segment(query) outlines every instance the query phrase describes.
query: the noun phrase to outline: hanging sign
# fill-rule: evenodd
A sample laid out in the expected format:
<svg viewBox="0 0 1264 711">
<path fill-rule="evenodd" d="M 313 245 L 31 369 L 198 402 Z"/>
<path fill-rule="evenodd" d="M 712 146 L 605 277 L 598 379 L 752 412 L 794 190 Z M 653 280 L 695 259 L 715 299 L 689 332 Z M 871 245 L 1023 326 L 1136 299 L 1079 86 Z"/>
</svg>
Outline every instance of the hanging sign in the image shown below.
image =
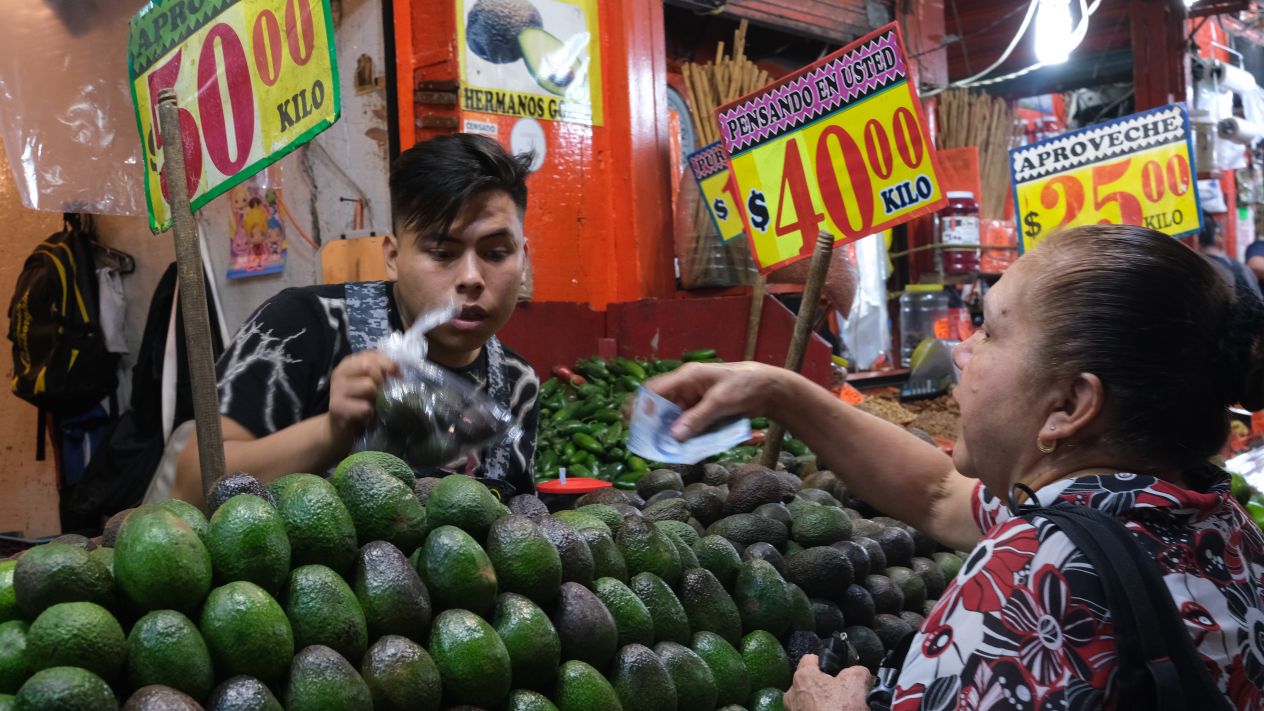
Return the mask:
<svg viewBox="0 0 1264 711">
<path fill-rule="evenodd" d="M 598 0 L 455 0 L 461 81 L 460 106 L 467 112 L 596 125 L 603 124 Z"/>
<path fill-rule="evenodd" d="M 1178 238 L 1199 230 L 1202 218 L 1191 160 L 1192 151 L 1188 118 L 1183 105 L 1173 104 L 1067 133 L 1009 151 L 1020 251 L 1032 249 L 1056 228 L 1095 224 L 1138 224 Z"/>
<path fill-rule="evenodd" d="M 146 194 L 151 227 L 156 233 L 169 227 L 171 220 L 165 180 L 161 172 L 164 163 L 157 109 L 159 91 L 175 88 L 185 156 L 187 187 L 194 211 L 334 124 L 340 114 L 340 95 L 329 0 L 203 0 L 197 4 L 180 0 L 150 0 L 131 21 L 128 42 L 129 81 L 145 158 Z"/>
<path fill-rule="evenodd" d="M 940 188 L 936 153 L 921 120 L 921 104 L 908 78 L 906 56 L 898 26 L 893 22 L 763 89 L 717 109 L 722 139 L 745 211 L 753 254 L 762 274 L 811 255 L 818 233 L 824 229 L 843 244 L 877 232 L 943 206 L 946 200 Z"/>
<path fill-rule="evenodd" d="M 727 160 L 727 155 L 718 141 L 688 156 L 689 166 L 717 230 L 723 241 L 729 241 L 741 235 L 744 231 L 745 227 L 740 200 L 736 196 L 736 184 L 732 181 Z"/>
</svg>

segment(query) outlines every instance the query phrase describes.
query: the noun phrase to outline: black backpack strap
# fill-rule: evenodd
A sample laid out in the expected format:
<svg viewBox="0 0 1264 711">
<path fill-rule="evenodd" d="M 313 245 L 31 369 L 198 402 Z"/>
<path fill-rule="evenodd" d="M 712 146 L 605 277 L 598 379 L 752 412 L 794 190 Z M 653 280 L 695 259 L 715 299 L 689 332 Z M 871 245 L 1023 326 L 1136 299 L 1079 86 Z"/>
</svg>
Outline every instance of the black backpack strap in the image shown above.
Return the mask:
<svg viewBox="0 0 1264 711">
<path fill-rule="evenodd" d="M 1038 515 L 1053 524 L 1066 535 L 1091 563 L 1105 590 L 1119 652 L 1116 682 L 1121 708 L 1144 708 L 1164 710 L 1232 708 L 1225 695 L 1214 682 L 1193 644 L 1190 635 L 1156 564 L 1117 518 L 1084 506 L 1061 505 L 1053 507 L 1023 509 L 1019 514 L 1030 522 Z"/>
</svg>

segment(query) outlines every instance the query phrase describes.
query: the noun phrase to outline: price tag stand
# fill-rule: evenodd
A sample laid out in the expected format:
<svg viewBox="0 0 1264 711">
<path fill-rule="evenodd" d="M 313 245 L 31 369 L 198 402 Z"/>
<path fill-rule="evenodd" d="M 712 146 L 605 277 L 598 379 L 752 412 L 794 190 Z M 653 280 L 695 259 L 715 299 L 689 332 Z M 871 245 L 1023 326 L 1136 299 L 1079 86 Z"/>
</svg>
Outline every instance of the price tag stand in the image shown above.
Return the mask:
<svg viewBox="0 0 1264 711">
<path fill-rule="evenodd" d="M 786 361 L 785 369 L 800 372 L 816 315 L 822 289 L 832 256 L 834 236 L 825 231 L 820 231 L 813 252 L 799 310 Z M 778 460 L 785 431 L 781 423 L 773 422 L 767 431 L 762 458 L 763 465 L 774 469 Z"/>
<path fill-rule="evenodd" d="M 160 92 L 158 110 L 161 131 L 166 143 L 164 172 L 168 177 L 167 183 L 172 186 L 170 198 L 179 287 L 184 319 L 184 327 L 203 491 L 208 493 L 212 483 L 224 474 L 225 464 L 211 333 L 205 292 L 204 273 L 198 242 L 199 238 L 187 190 L 181 189 L 186 182 L 177 176 L 186 176 L 183 145 L 175 89 L 165 89 Z"/>
</svg>

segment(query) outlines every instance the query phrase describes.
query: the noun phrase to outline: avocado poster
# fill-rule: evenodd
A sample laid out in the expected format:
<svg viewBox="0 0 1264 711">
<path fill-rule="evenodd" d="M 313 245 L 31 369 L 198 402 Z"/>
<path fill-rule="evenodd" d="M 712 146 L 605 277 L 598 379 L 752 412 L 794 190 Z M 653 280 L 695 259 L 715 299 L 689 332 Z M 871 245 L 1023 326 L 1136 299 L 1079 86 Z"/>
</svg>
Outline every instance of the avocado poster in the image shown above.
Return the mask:
<svg viewBox="0 0 1264 711">
<path fill-rule="evenodd" d="M 602 125 L 602 104 L 598 12 L 599 0 L 456 0 L 461 64 L 461 106 L 464 111 L 595 125 Z"/>
</svg>

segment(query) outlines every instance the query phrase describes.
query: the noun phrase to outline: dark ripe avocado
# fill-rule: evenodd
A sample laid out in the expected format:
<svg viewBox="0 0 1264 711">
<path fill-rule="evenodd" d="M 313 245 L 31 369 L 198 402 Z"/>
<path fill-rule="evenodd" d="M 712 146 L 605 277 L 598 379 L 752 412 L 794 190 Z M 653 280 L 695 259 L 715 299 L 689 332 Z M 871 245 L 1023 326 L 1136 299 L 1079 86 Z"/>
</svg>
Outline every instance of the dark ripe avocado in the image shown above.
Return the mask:
<svg viewBox="0 0 1264 711">
<path fill-rule="evenodd" d="M 439 477 L 424 477 L 416 480 L 413 487 L 415 496 L 420 504 L 424 506 L 428 499 L 430 492 L 443 480 Z"/>
<path fill-rule="evenodd" d="M 854 572 L 848 559 L 843 553 L 831 547 L 824 546 L 805 549 L 790 556 L 787 561 L 786 572 L 786 580 L 799 586 L 811 597 L 819 597 L 835 600 L 840 599 L 847 588 L 853 582 Z"/>
<path fill-rule="evenodd" d="M 615 503 L 609 505 L 625 517 L 632 516 L 639 518 L 642 517 L 642 513 L 640 509 L 633 505 L 628 503 Z"/>
<path fill-rule="evenodd" d="M 770 543 L 779 549 L 785 548 L 789 535 L 787 527 L 778 521 L 746 513 L 727 516 L 717 521 L 707 528 L 707 535 L 718 535 L 727 539 L 736 546 L 744 547 L 760 541 Z"/>
<path fill-rule="evenodd" d="M 866 588 L 858 584 L 852 584 L 847 588 L 841 607 L 845 618 L 849 625 L 859 625 L 868 627 L 872 625 L 876 615 L 875 603 L 872 595 Z"/>
<path fill-rule="evenodd" d="M 135 508 L 129 508 L 116 513 L 107 520 L 103 528 L 101 545 L 105 547 L 114 547 L 117 541 L 118 534 L 123 524 L 127 517 Z"/>
<path fill-rule="evenodd" d="M 206 704 L 206 711 L 283 711 L 282 706 L 265 684 L 254 677 L 240 675 L 229 678 L 214 690 Z"/>
<path fill-rule="evenodd" d="M 667 498 L 648 504 L 644 512 L 644 518 L 651 521 L 670 521 L 687 522 L 691 516 L 691 512 L 685 500 L 680 496 L 679 492 L 670 492 L 677 495 L 675 497 Z"/>
<path fill-rule="evenodd" d="M 594 563 L 591 551 L 577 530 L 563 521 L 551 515 L 544 515 L 535 520 L 540 530 L 556 549 L 561 560 L 563 581 L 579 583 L 586 586 L 591 585 L 594 578 Z"/>
<path fill-rule="evenodd" d="M 237 472 L 223 476 L 214 483 L 208 496 L 206 506 L 208 514 L 212 514 L 224 503 L 236 495 L 245 493 L 257 495 L 275 507 L 276 503 L 273 493 L 252 476 L 243 472 Z"/>
<path fill-rule="evenodd" d="M 320 645 L 312 645 L 302 649 L 293 659 L 285 692 L 286 711 L 323 711 L 336 708 L 346 711 L 372 711 L 373 703 L 369 688 L 357 671 L 345 658 L 331 648 Z"/>
<path fill-rule="evenodd" d="M 925 583 L 919 575 L 909 568 L 902 566 L 893 566 L 886 569 L 885 574 L 892 582 L 900 588 L 904 596 L 905 604 L 903 608 L 912 611 L 917 611 L 922 609 L 927 598 Z"/>
<path fill-rule="evenodd" d="M 887 566 L 906 565 L 914 555 L 914 544 L 912 536 L 905 529 L 892 526 L 884 529 L 877 534 L 875 539 L 882 548 L 886 558 Z"/>
<path fill-rule="evenodd" d="M 822 647 L 821 639 L 812 631 L 799 630 L 791 633 L 786 642 L 786 650 L 789 657 L 790 666 L 792 670 L 797 668 L 802 657 L 808 654 L 819 655 Z"/>
<path fill-rule="evenodd" d="M 845 631 L 849 640 L 857 652 L 860 665 L 866 667 L 872 673 L 876 673 L 885 653 L 881 638 L 869 627 L 855 625 L 848 627 Z"/>
<path fill-rule="evenodd" d="M 731 476 L 731 471 L 728 467 L 718 464 L 705 464 L 702 482 L 709 485 L 718 486 L 727 484 Z"/>
<path fill-rule="evenodd" d="M 861 546 L 869 556 L 869 571 L 875 571 L 884 570 L 888 565 L 887 558 L 881 545 L 876 541 L 871 538 L 853 536 L 852 540 Z"/>
<path fill-rule="evenodd" d="M 401 636 L 387 635 L 378 640 L 367 652 L 361 663 L 360 672 L 369 689 L 376 711 L 437 711 L 441 700 L 442 688 L 439 671 L 427 652 L 417 643 Z"/>
<path fill-rule="evenodd" d="M 149 685 L 137 689 L 122 707 L 122 711 L 202 711 L 203 707 L 193 698 L 175 689 L 160 685 Z"/>
<path fill-rule="evenodd" d="M 645 507 L 647 509 L 655 504 L 666 500 L 683 498 L 683 490 L 667 489 L 656 493 L 646 498 Z"/>
<path fill-rule="evenodd" d="M 753 514 L 776 520 L 787 526 L 791 525 L 792 517 L 791 512 L 785 504 L 778 502 L 772 502 L 774 503 L 762 504 L 753 511 Z"/>
<path fill-rule="evenodd" d="M 817 489 L 803 489 L 797 494 L 802 498 L 820 505 L 841 509 L 843 505 L 828 492 Z"/>
<path fill-rule="evenodd" d="M 853 527 L 852 532 L 853 540 L 860 537 L 871 538 L 881 531 L 884 527 L 869 519 L 861 519 L 853 521 Z"/>
<path fill-rule="evenodd" d="M 873 628 L 881 641 L 885 650 L 889 651 L 893 649 L 909 634 L 915 632 L 915 628 L 899 616 L 888 614 L 880 614 L 876 617 Z"/>
<path fill-rule="evenodd" d="M 532 494 L 520 494 L 509 500 L 509 508 L 512 513 L 532 517 L 540 516 L 549 513 L 547 506 L 537 497 Z"/>
<path fill-rule="evenodd" d="M 63 534 L 52 539 L 48 542 L 75 546 L 89 552 L 96 548 L 96 545 L 87 537 L 77 534 Z"/>
<path fill-rule="evenodd" d="M 705 474 L 705 465 L 701 464 L 680 464 L 666 464 L 664 468 L 675 471 L 680 474 L 684 484 L 700 482 Z"/>
<path fill-rule="evenodd" d="M 359 553 L 355 568 L 353 589 L 364 613 L 370 642 L 388 634 L 399 635 L 423 644 L 427 639 L 432 613 L 429 593 L 416 570 L 396 547 L 385 541 L 374 541 L 365 545 Z"/>
<path fill-rule="evenodd" d="M 677 695 L 673 678 L 664 664 L 649 648 L 641 644 L 629 644 L 620 649 L 614 661 L 609 679 L 618 697 L 623 711 L 655 711 L 677 708 Z"/>
<path fill-rule="evenodd" d="M 939 548 L 938 543 L 926 533 L 915 528 L 909 527 L 908 531 L 912 537 L 914 542 L 914 552 L 916 556 L 928 558 L 934 554 Z"/>
<path fill-rule="evenodd" d="M 895 615 L 904 609 L 904 596 L 901 588 L 884 575 L 871 574 L 864 579 L 863 584 L 873 597 L 876 612 Z"/>
<path fill-rule="evenodd" d="M 766 503 L 784 502 L 794 496 L 794 491 L 786 482 L 773 471 L 753 464 L 751 469 L 745 470 L 731 478 L 729 484 L 729 492 L 723 511 L 726 516 L 751 512 Z"/>
<path fill-rule="evenodd" d="M 853 522 L 855 522 L 864 519 L 861 513 L 853 508 L 849 508 L 845 507 L 843 510 Z"/>
<path fill-rule="evenodd" d="M 784 576 L 786 569 L 786 563 L 785 559 L 777 549 L 770 544 L 762 542 L 758 542 L 746 547 L 741 556 L 743 561 L 756 560 L 763 560 L 768 562 L 776 569 L 777 573 Z"/>
<path fill-rule="evenodd" d="M 869 556 L 864 547 L 853 541 L 839 541 L 830 545 L 844 554 L 852 565 L 854 576 L 857 579 L 862 579 L 870 573 L 870 563 Z"/>
<path fill-rule="evenodd" d="M 559 598 L 551 618 L 561 643 L 562 659 L 583 661 L 598 669 L 605 669 L 617 650 L 618 630 L 613 617 L 597 596 L 584 586 L 573 582 L 562 584 Z"/>
<path fill-rule="evenodd" d="M 925 621 L 925 617 L 919 613 L 906 610 L 900 613 L 899 617 L 910 625 L 916 630 L 920 628 Z"/>
<path fill-rule="evenodd" d="M 815 633 L 822 638 L 826 638 L 837 631 L 842 631 L 846 626 L 847 622 L 842 611 L 837 604 L 829 600 L 816 598 L 811 601 L 815 624 Z"/>
<path fill-rule="evenodd" d="M 516 689 L 510 692 L 502 711 L 558 711 L 556 706 L 545 695 L 526 689 Z"/>
<path fill-rule="evenodd" d="M 671 490 L 682 492 L 684 488 L 684 484 L 680 474 L 670 469 L 658 469 L 645 474 L 637 481 L 636 492 L 639 496 L 646 500 L 663 491 Z"/>
<path fill-rule="evenodd" d="M 685 490 L 683 498 L 690 511 L 691 515 L 704 525 L 708 525 L 721 517 L 723 512 L 724 498 L 717 488 L 703 484 L 698 484 L 696 489 Z"/>
<path fill-rule="evenodd" d="M 946 587 L 946 582 L 942 569 L 932 560 L 925 557 L 914 557 L 910 567 L 921 577 L 926 588 L 926 597 L 930 599 L 938 598 L 943 592 Z"/>
</svg>

